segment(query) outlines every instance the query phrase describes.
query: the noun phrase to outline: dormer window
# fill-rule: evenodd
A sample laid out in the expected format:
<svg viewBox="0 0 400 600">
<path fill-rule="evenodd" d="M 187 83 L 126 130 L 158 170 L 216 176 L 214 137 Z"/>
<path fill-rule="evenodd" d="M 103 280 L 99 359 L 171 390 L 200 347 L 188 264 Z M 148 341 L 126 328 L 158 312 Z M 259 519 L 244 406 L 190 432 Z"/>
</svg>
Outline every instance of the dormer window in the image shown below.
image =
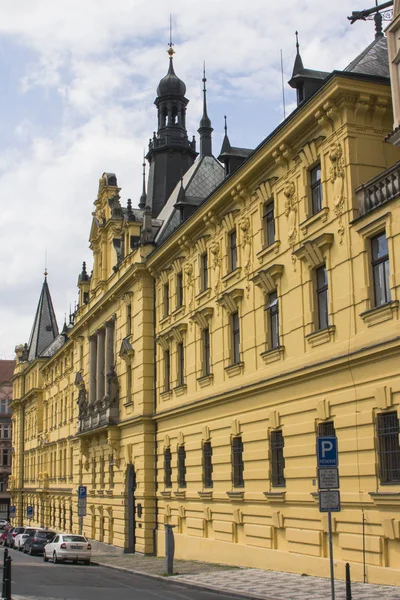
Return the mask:
<svg viewBox="0 0 400 600">
<path fill-rule="evenodd" d="M 304 82 L 297 87 L 297 103 L 298 105 L 303 102 L 304 98 Z"/>
</svg>

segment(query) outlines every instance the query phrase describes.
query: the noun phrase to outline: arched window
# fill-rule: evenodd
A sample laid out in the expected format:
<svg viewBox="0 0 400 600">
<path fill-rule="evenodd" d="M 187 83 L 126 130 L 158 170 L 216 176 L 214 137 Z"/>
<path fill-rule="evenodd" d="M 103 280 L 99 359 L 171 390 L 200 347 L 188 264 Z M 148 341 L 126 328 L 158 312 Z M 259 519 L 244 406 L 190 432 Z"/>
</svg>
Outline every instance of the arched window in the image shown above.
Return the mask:
<svg viewBox="0 0 400 600">
<path fill-rule="evenodd" d="M 177 124 L 178 112 L 177 108 L 178 107 L 174 106 L 172 108 L 172 125 L 173 125 Z"/>
<path fill-rule="evenodd" d="M 166 106 L 162 109 L 161 120 L 161 127 L 165 127 L 167 122 L 168 112 L 168 110 Z"/>
</svg>

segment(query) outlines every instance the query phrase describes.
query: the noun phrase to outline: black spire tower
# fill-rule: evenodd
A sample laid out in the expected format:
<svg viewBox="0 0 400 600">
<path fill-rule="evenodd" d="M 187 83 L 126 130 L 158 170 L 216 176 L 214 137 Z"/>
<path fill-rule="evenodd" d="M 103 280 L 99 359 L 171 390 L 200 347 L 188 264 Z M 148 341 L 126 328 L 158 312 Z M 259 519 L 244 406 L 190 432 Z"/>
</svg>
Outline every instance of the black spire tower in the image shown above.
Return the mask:
<svg viewBox="0 0 400 600">
<path fill-rule="evenodd" d="M 207 114 L 206 81 L 207 81 L 205 71 L 205 62 L 203 68 L 203 113 L 198 132 L 200 136 L 200 156 L 212 156 L 212 135 L 213 129 L 211 125 L 211 121 Z"/>
<path fill-rule="evenodd" d="M 170 40 L 168 52 L 169 56 L 169 68 L 166 76 L 161 79 L 157 89 L 157 96 L 154 102 L 158 112 L 158 129 L 150 140 L 148 153 L 146 157 L 150 165 L 147 196 L 147 204 L 152 207 L 152 217 L 157 217 L 178 182 L 181 178 L 192 165 L 197 155 L 195 147 L 195 141 L 189 141 L 186 128 L 186 107 L 189 100 L 185 97 L 186 89 L 185 83 L 175 75 L 173 60 L 174 51 Z"/>
</svg>

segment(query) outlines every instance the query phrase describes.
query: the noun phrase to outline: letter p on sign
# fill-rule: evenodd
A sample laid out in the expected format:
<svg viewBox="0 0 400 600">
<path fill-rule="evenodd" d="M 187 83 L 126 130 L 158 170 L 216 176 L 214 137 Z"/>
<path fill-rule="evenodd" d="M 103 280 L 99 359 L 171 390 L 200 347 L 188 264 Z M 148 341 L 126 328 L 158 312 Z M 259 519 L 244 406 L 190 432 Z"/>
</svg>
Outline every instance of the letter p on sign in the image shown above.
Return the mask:
<svg viewBox="0 0 400 600">
<path fill-rule="evenodd" d="M 337 438 L 332 436 L 333 437 L 317 437 L 317 457 L 318 467 L 338 467 L 338 451 Z"/>
</svg>

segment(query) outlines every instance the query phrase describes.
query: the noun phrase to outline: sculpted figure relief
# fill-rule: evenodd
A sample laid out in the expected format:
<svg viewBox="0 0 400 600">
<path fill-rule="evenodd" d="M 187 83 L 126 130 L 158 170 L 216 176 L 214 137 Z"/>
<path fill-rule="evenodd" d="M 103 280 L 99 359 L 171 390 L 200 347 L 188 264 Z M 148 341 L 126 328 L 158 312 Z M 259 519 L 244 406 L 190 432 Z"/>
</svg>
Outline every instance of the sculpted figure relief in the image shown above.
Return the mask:
<svg viewBox="0 0 400 600">
<path fill-rule="evenodd" d="M 297 235 L 296 224 L 296 211 L 297 213 L 296 201 L 295 186 L 292 181 L 287 181 L 284 186 L 285 204 L 285 214 L 287 218 L 288 226 L 288 242 L 291 247 L 294 246 L 296 239 Z"/>
<path fill-rule="evenodd" d="M 220 250 L 220 246 L 218 242 L 213 242 L 210 247 L 210 250 L 213 256 L 214 281 L 214 290 L 217 295 L 221 285 L 221 263 Z"/>
<path fill-rule="evenodd" d="M 188 295 L 189 303 L 188 301 L 189 307 L 190 308 L 194 307 L 193 306 L 194 298 L 193 300 L 194 292 L 194 281 L 193 266 L 190 262 L 184 267 L 184 271 L 186 278 L 186 284 Z"/>
<path fill-rule="evenodd" d="M 117 402 L 119 398 L 119 383 L 117 374 L 113 365 L 109 371 L 106 375 L 107 383 L 107 390 L 106 394 L 109 399 L 111 403 Z"/>
<path fill-rule="evenodd" d="M 251 235 L 250 220 L 247 216 L 240 224 L 240 228 L 242 232 L 242 245 L 243 249 L 244 269 L 245 273 L 248 274 L 250 269 L 251 261 Z"/>
<path fill-rule="evenodd" d="M 339 220 L 338 232 L 340 236 L 340 244 L 343 240 L 344 228 L 342 221 L 342 217 L 344 210 L 345 199 L 344 192 L 344 179 L 345 175 L 343 155 L 342 148 L 338 142 L 334 142 L 330 145 L 329 154 L 329 158 L 331 162 L 330 175 L 330 181 L 333 185 L 333 189 L 334 211 Z"/>
</svg>

